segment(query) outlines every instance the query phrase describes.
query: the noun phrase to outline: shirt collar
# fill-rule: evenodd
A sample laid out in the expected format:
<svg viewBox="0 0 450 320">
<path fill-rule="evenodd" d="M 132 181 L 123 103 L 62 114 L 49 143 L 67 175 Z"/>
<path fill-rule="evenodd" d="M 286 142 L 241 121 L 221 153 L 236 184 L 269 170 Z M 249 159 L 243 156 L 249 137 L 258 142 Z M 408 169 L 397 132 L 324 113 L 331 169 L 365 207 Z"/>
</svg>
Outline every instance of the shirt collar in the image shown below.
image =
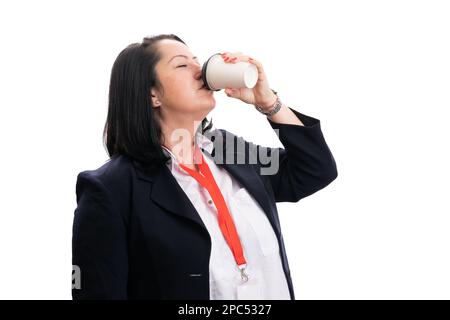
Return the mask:
<svg viewBox="0 0 450 320">
<path fill-rule="evenodd" d="M 195 136 L 196 142 L 198 146 L 202 149 L 206 151 L 211 155 L 214 145 L 212 141 L 207 137 L 199 132 L 197 132 Z M 176 157 L 171 150 L 166 147 L 162 145 L 161 146 L 164 154 L 171 157 L 169 158 L 172 158 L 168 161 L 167 165 L 171 171 L 174 169 L 174 164 L 180 165 Z"/>
</svg>

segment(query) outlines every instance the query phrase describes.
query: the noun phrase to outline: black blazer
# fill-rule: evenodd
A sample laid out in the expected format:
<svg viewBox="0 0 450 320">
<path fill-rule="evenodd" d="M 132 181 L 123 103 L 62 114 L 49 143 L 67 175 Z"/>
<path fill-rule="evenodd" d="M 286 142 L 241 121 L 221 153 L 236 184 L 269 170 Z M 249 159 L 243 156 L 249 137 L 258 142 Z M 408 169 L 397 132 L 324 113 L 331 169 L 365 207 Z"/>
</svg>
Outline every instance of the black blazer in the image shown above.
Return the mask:
<svg viewBox="0 0 450 320">
<path fill-rule="evenodd" d="M 198 213 L 167 167 L 163 165 L 153 173 L 145 173 L 128 157 L 122 155 L 113 157 L 101 167 L 95 170 L 82 172 L 78 175 L 76 187 L 77 205 L 74 218 L 72 246 L 73 264 L 79 267 L 81 272 L 81 289 L 72 289 L 73 299 L 197 299 L 209 300 L 209 261 L 211 246 L 210 236 Z M 279 139 L 285 148 L 269 148 L 272 153 L 279 151 L 279 171 L 272 175 L 260 174 L 264 164 L 257 156 L 257 163 L 246 160 L 244 164 L 230 164 L 226 161 L 240 152 L 238 147 L 229 148 L 225 140 L 215 139 L 213 155 L 219 166 L 224 168 L 241 183 L 261 206 L 266 214 L 278 239 L 282 263 L 289 287 L 291 299 L 295 299 L 292 282 L 277 210 L 276 202 L 295 202 L 325 187 L 338 176 L 336 164 L 322 134 L 319 120 L 291 109 L 306 126 L 276 123 L 267 118 L 273 129 L 279 129 Z M 232 134 L 235 143 L 245 143 L 246 153 L 263 148 L 221 129 L 214 134 Z M 225 161 L 217 162 L 219 146 Z"/>
</svg>

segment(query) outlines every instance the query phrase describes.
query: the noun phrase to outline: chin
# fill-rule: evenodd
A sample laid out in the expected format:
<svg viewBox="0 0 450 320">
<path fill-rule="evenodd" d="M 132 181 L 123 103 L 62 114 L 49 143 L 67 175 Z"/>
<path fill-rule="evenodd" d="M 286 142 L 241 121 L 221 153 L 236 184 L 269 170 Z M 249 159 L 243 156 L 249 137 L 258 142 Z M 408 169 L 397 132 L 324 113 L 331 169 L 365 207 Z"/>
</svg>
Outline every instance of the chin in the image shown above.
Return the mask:
<svg viewBox="0 0 450 320">
<path fill-rule="evenodd" d="M 191 112 L 199 111 L 204 112 L 208 112 L 214 108 L 216 104 L 216 99 L 215 101 L 214 93 L 211 93 L 205 90 L 202 90 L 186 99 L 191 101 L 189 108 Z"/>
<path fill-rule="evenodd" d="M 209 103 L 203 103 L 200 107 L 201 112 L 200 117 L 202 119 L 210 114 L 211 111 L 215 108 L 216 104 L 215 100 L 214 100 Z"/>
<path fill-rule="evenodd" d="M 213 109 L 215 106 L 216 105 L 216 101 L 214 95 L 209 93 L 205 93 L 207 94 L 201 97 L 202 98 L 197 98 L 198 100 L 198 102 L 202 107 L 207 108 Z"/>
<path fill-rule="evenodd" d="M 213 110 L 216 104 L 216 101 L 213 95 L 211 95 L 211 107 Z"/>
</svg>

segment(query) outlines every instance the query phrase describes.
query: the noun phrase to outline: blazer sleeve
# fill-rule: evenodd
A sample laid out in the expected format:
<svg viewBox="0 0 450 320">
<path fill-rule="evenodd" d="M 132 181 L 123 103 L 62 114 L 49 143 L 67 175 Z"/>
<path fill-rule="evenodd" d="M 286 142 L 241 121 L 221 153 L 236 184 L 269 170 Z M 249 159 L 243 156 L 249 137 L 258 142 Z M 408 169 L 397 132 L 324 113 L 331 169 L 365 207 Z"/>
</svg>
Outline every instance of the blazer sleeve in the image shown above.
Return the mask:
<svg viewBox="0 0 450 320">
<path fill-rule="evenodd" d="M 330 184 L 338 176 L 335 160 L 322 134 L 320 122 L 318 119 L 308 116 L 290 108 L 305 126 L 272 122 L 268 117 L 267 119 L 272 128 L 278 130 L 277 134 L 284 148 L 267 148 L 270 155 L 274 154 L 278 156 L 278 169 L 274 174 L 264 175 L 260 176 L 270 185 L 273 190 L 276 202 L 296 202 L 312 194 Z"/>
<path fill-rule="evenodd" d="M 128 269 L 126 225 L 109 191 L 96 175 L 86 171 L 80 173 L 77 178 L 76 190 L 77 200 L 77 207 L 75 211 L 73 226 L 72 251 L 72 264 L 79 267 L 81 280 L 81 288 L 72 288 L 72 296 L 74 300 L 85 299 L 127 299 L 127 277 Z"/>
</svg>

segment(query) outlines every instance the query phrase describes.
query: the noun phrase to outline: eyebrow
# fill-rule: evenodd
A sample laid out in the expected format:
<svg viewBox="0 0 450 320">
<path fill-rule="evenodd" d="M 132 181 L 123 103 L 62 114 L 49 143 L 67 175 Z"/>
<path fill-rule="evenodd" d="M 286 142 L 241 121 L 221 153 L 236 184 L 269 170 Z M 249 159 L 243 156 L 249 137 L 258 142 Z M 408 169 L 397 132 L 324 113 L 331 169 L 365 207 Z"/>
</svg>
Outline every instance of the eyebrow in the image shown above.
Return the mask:
<svg viewBox="0 0 450 320">
<path fill-rule="evenodd" d="M 188 59 L 188 56 L 184 55 L 176 55 L 172 57 L 168 62 L 169 64 L 174 58 L 179 57 L 183 57 L 187 59 Z M 195 56 L 194 55 L 193 59 L 197 59 L 199 57 Z"/>
</svg>

